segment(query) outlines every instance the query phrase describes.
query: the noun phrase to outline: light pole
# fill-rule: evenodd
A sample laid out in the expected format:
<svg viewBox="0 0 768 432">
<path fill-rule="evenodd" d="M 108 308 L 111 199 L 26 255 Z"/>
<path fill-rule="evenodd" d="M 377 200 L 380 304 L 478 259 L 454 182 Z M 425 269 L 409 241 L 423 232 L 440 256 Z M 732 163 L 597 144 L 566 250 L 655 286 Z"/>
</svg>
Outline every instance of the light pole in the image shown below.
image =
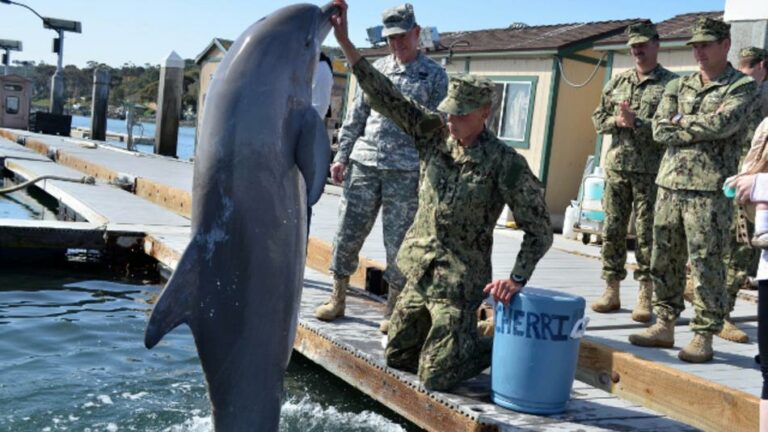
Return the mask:
<svg viewBox="0 0 768 432">
<path fill-rule="evenodd" d="M 2 62 L 4 66 L 4 75 L 8 75 L 9 71 L 10 57 L 10 51 L 22 51 L 22 41 L 12 40 L 0 39 L 0 49 L 6 50 L 3 55 Z"/>
<path fill-rule="evenodd" d="M 44 28 L 51 29 L 57 32 L 58 37 L 54 39 L 53 47 L 53 51 L 58 54 L 57 68 L 51 80 L 51 93 L 49 110 L 52 114 L 63 115 L 64 99 L 64 81 L 63 58 L 64 32 L 67 31 L 77 33 L 81 33 L 81 23 L 77 21 L 73 21 L 47 17 L 43 17 L 33 9 L 27 5 L 9 0 L 0 0 L 0 3 L 10 4 L 20 6 L 29 10 L 42 20 Z"/>
</svg>

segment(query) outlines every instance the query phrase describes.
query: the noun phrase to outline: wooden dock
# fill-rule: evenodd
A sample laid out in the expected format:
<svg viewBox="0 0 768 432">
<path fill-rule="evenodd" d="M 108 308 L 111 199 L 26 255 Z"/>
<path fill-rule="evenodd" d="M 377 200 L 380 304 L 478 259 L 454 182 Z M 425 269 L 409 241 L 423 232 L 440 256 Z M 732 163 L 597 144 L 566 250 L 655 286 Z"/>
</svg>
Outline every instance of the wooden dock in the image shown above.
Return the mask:
<svg viewBox="0 0 768 432">
<path fill-rule="evenodd" d="M 294 347 L 299 352 L 425 429 L 442 431 L 469 430 L 756 430 L 762 377 L 753 359 L 756 348 L 756 307 L 752 301 L 740 299 L 732 315 L 749 334 L 753 342 L 740 345 L 715 338 L 715 360 L 699 366 L 679 362 L 676 351 L 693 337 L 685 324 L 691 315 L 688 309 L 676 329 L 676 350 L 650 349 L 631 346 L 626 336 L 642 327 L 630 318 L 638 283 L 630 280 L 623 283 L 621 312 L 613 314 L 594 314 L 587 310 L 592 321 L 582 344 L 573 398 L 565 414 L 554 416 L 534 416 L 506 410 L 490 403 L 488 372 L 465 383 L 453 393 L 428 392 L 413 375 L 385 367 L 378 324 L 383 312 L 382 300 L 361 291 L 348 300 L 347 316 L 329 324 L 313 319 L 312 310 L 329 296 L 331 281 L 327 274 L 331 242 L 337 223 L 338 189 L 329 187 L 314 211 L 299 329 Z M 49 174 L 77 177 L 90 174 L 98 179 L 95 186 L 47 180 L 39 186 L 70 210 L 77 222 L 0 220 L 0 247 L 41 247 L 49 237 L 59 246 L 96 248 L 108 241 L 136 246 L 172 270 L 189 240 L 189 214 L 191 206 L 192 164 L 173 159 L 128 152 L 87 140 L 75 140 L 0 128 L 0 164 L 23 179 Z M 584 296 L 589 304 L 601 294 L 599 248 L 556 237 L 555 245 L 540 263 L 529 284 Z M 510 273 L 523 233 L 500 228 L 494 235 L 493 276 L 504 277 Z M 366 267 L 383 267 L 384 255 L 381 227 L 378 221 L 361 252 L 361 264 L 352 281 L 362 287 Z"/>
</svg>

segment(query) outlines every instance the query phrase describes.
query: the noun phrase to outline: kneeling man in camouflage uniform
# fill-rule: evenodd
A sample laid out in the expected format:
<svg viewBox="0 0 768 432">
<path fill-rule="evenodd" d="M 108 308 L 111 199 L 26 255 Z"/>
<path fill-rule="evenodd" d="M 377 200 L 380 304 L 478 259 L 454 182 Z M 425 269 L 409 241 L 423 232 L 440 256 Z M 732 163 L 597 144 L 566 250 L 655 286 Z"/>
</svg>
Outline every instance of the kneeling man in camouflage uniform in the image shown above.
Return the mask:
<svg viewBox="0 0 768 432">
<path fill-rule="evenodd" d="M 631 335 L 629 339 L 632 344 L 643 346 L 670 347 L 674 346 L 674 325 L 684 307 L 685 264 L 690 259 L 692 280 L 695 293 L 694 305 L 695 315 L 690 325 L 695 334 L 693 340 L 678 353 L 681 360 L 698 363 L 712 360 L 712 335 L 720 332 L 727 312 L 728 296 L 725 287 L 724 253 L 729 244 L 728 234 L 733 206 L 721 190 L 725 179 L 735 173 L 751 106 L 756 96 L 756 85 L 753 79 L 734 69 L 727 61 L 730 39 L 729 24 L 709 18 L 698 18 L 692 30 L 693 36 L 688 42 L 700 67 L 699 72 L 671 81 L 667 86 L 653 121 L 653 135 L 655 140 L 667 146 L 656 181 L 659 188 L 655 207 L 654 232 L 651 271 L 656 294 L 655 311 L 658 321 L 643 332 Z"/>
<path fill-rule="evenodd" d="M 543 186 L 530 170 L 525 159 L 486 129 L 483 122 L 489 117 L 494 87 L 489 80 L 466 75 L 452 77 L 449 82 L 448 94 L 437 108 L 447 116 L 447 125 L 441 115 L 427 109 L 401 94 L 391 81 L 361 57 L 348 38 L 345 1 L 336 0 L 343 10 L 341 15 L 332 19 L 337 39 L 372 108 L 393 120 L 414 139 L 421 163 L 420 172 L 419 206 L 413 224 L 407 232 L 397 257 L 397 264 L 408 280 L 395 306 L 389 328 L 389 341 L 385 352 L 387 364 L 392 367 L 417 373 L 426 389 L 445 390 L 481 372 L 491 364 L 491 339 L 478 337 L 476 311 L 488 292 L 505 304 L 524 286 L 538 261 L 552 244 L 552 233 L 543 195 Z M 491 282 L 491 250 L 494 227 L 505 203 L 513 210 L 515 221 L 526 233 L 510 278 Z"/>
</svg>

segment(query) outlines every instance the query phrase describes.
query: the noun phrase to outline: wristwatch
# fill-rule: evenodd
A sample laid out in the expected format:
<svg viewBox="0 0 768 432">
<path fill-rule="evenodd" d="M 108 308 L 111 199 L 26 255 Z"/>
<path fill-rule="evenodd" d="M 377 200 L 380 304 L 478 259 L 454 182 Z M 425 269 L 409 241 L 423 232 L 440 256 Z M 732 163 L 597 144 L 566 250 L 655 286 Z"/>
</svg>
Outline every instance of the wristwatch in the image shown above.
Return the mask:
<svg viewBox="0 0 768 432">
<path fill-rule="evenodd" d="M 524 277 L 516 274 L 512 274 L 511 276 L 511 280 L 518 284 L 519 284 L 522 286 L 526 285 L 527 281 L 527 278 Z"/>
<path fill-rule="evenodd" d="M 635 129 L 642 127 L 643 122 L 642 122 L 641 118 L 637 117 L 635 117 L 634 122 L 634 128 L 637 128 Z"/>
</svg>

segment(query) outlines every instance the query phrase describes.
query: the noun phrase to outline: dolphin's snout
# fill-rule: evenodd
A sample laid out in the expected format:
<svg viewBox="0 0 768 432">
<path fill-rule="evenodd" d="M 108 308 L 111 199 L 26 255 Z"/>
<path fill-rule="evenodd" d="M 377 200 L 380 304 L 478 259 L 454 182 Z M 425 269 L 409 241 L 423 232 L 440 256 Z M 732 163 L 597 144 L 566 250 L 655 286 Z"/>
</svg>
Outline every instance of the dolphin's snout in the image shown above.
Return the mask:
<svg viewBox="0 0 768 432">
<path fill-rule="evenodd" d="M 341 12 L 341 8 L 337 6 L 332 3 L 328 3 L 320 8 L 321 10 L 320 24 L 318 27 L 318 32 L 317 37 L 319 41 L 324 40 L 326 36 L 331 32 L 332 26 L 330 22 L 330 18 L 335 15 L 339 14 Z"/>
</svg>

